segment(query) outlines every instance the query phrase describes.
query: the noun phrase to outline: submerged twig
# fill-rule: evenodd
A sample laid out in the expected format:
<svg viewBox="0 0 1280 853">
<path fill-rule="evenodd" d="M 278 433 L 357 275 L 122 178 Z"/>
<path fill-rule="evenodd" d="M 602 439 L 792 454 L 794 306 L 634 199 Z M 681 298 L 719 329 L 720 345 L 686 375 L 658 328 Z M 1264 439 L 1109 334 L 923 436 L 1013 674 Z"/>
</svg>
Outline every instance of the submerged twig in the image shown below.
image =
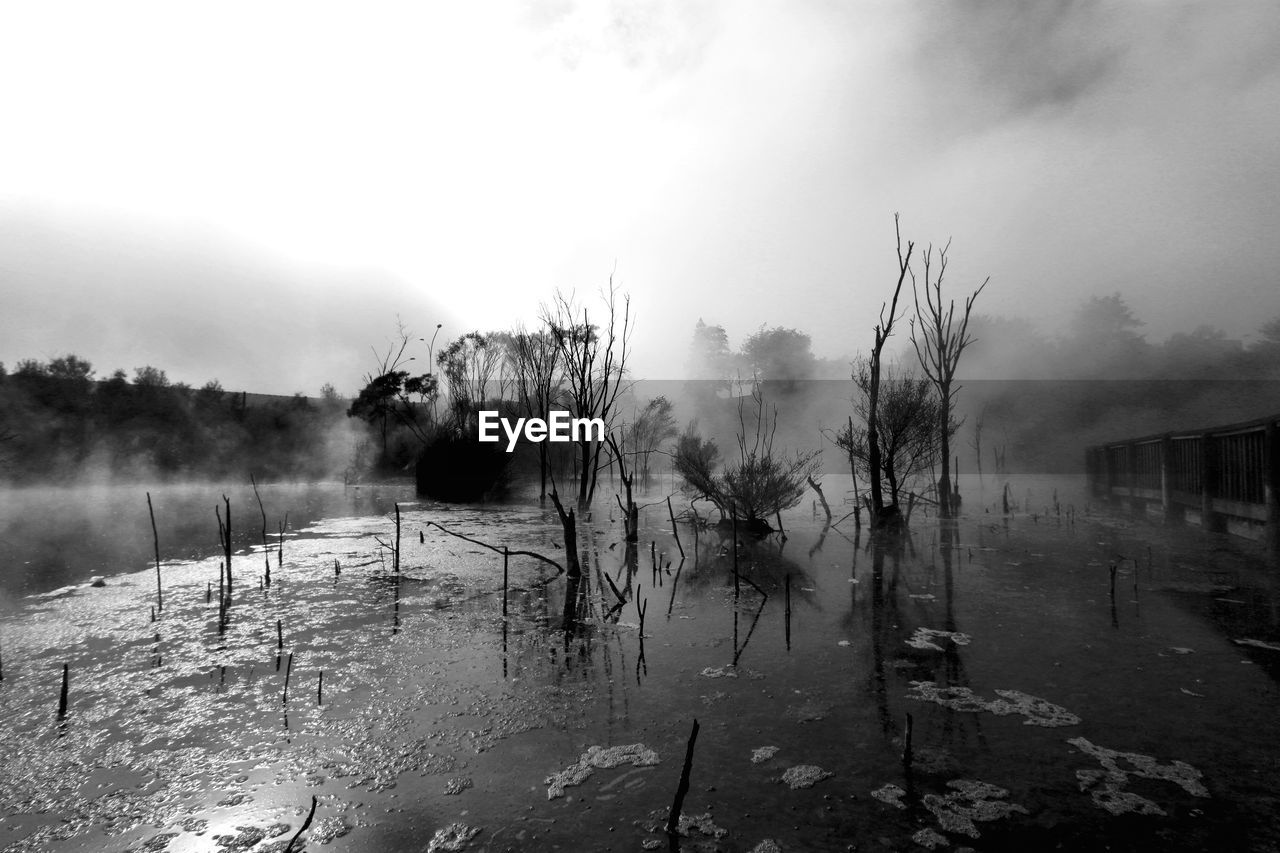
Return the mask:
<svg viewBox="0 0 1280 853">
<path fill-rule="evenodd" d="M 293 836 L 283 853 L 293 853 L 296 844 L 299 839 L 312 823 L 317 805 L 317 797 L 313 795 L 309 814 L 297 833 Z"/>
<path fill-rule="evenodd" d="M 696 739 L 699 731 L 699 722 L 694 718 L 691 733 L 687 744 L 686 753 L 679 783 L 666 826 L 666 830 L 669 835 L 677 835 L 683 802 L 689 788 L 689 779 L 691 772 Z"/>
<path fill-rule="evenodd" d="M 761 600 L 745 638 L 739 647 L 736 642 L 736 626 L 737 612 L 735 608 L 735 650 L 732 665 L 736 667 L 755 630 L 766 604 L 766 600 Z"/>
<path fill-rule="evenodd" d="M 671 616 L 677 587 L 685 560 L 683 558 L 677 568 L 677 572 L 673 578 L 667 614 L 668 618 Z"/>
<path fill-rule="evenodd" d="M 666 499 L 672 526 L 673 536 L 679 550 L 682 560 L 685 556 L 681 542 L 679 537 L 677 524 L 671 502 L 670 495 Z"/>
<path fill-rule="evenodd" d="M 63 674 L 57 718 L 60 721 L 65 719 L 68 707 L 69 679 L 69 665 L 64 663 L 63 670 Z"/>
<path fill-rule="evenodd" d="M 426 525 L 437 527 L 444 533 L 499 553 L 504 553 L 504 548 L 489 544 L 450 530 L 436 522 L 428 521 Z M 565 570 L 559 563 L 543 555 L 529 551 L 507 549 L 506 553 L 512 556 L 527 556 L 539 560 L 556 568 L 559 574 L 564 574 Z"/>
<path fill-rule="evenodd" d="M 904 743 L 902 757 L 904 769 L 910 771 L 913 760 L 913 748 L 912 744 L 913 730 L 913 716 L 908 712 L 905 716 L 905 722 Z"/>
<path fill-rule="evenodd" d="M 604 577 L 610 587 L 617 598 L 620 605 L 625 604 L 626 600 L 625 596 L 619 589 L 616 584 L 607 572 L 601 571 L 598 573 Z"/>
</svg>

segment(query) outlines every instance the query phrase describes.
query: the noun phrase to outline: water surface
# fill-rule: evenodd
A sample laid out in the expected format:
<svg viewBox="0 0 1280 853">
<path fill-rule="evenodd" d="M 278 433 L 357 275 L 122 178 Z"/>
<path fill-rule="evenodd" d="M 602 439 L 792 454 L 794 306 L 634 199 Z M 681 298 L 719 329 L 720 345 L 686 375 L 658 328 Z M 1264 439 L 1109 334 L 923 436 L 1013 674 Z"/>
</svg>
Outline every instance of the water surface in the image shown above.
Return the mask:
<svg viewBox="0 0 1280 853">
<path fill-rule="evenodd" d="M 682 564 L 662 492 L 645 496 L 640 547 L 628 557 L 611 494 L 583 522 L 582 622 L 563 630 L 565 580 L 544 563 L 521 556 L 509 561 L 508 619 L 502 619 L 502 556 L 436 528 L 564 561 L 554 510 L 530 501 L 501 506 L 451 507 L 415 502 L 400 488 L 285 487 L 262 490 L 274 549 L 277 518 L 290 513 L 283 558 L 262 552 L 260 516 L 250 488 L 233 494 L 235 588 L 225 631 L 218 629 L 216 519 L 222 487 L 153 492 L 163 549 L 185 522 L 161 520 L 185 499 L 204 516 L 198 543 L 162 553 L 164 608 L 156 617 L 150 522 L 133 489 L 103 494 L 89 524 L 90 541 L 138 540 L 75 563 L 52 578 L 30 569 L 10 597 L 0 628 L 4 681 L 0 683 L 0 850 L 282 850 L 318 800 L 305 849 L 354 851 L 447 849 L 498 850 L 668 849 L 663 832 L 693 719 L 700 724 L 686 815 L 700 818 L 681 840 L 684 849 L 754 850 L 768 838 L 785 850 L 918 849 L 931 845 L 985 849 L 1276 849 L 1280 732 L 1274 712 L 1280 643 L 1273 572 L 1230 543 L 1093 513 L 1075 480 L 1015 482 L 1013 515 L 1003 515 L 998 489 L 967 484 L 966 516 L 949 532 L 918 510 L 909 540 L 874 544 L 847 519 L 833 528 L 810 500 L 783 516 L 788 536 L 739 543 L 737 593 L 729 531 L 681 526 Z M 828 476 L 825 490 L 838 520 L 847 481 Z M 395 572 L 393 503 L 402 501 L 401 571 Z M 63 663 L 70 669 L 69 714 L 56 720 Z M 912 715 L 911 762 L 903 763 L 907 715 Z M 106 586 L 58 589 L 103 574 Z M 620 609 L 606 572 L 627 599 Z M 273 584 L 261 584 L 268 555 Z"/>
</svg>

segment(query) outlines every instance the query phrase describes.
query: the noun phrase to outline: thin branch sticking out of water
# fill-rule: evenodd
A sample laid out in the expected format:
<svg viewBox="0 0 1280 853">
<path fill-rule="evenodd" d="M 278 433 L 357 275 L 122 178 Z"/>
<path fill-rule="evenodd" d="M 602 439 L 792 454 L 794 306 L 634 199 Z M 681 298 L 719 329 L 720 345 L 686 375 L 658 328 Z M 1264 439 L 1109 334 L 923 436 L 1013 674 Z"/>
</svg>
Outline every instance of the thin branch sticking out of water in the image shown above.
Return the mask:
<svg viewBox="0 0 1280 853">
<path fill-rule="evenodd" d="M 255 497 L 259 505 L 262 521 L 262 540 L 264 556 L 264 566 L 265 570 L 264 581 L 266 587 L 270 588 L 270 562 L 269 558 L 270 550 L 267 535 L 267 519 L 265 513 L 265 509 L 254 476 L 251 472 L 250 477 Z"/>
<path fill-rule="evenodd" d="M 685 555 L 678 533 L 678 529 L 671 502 L 669 495 L 666 500 L 672 527 L 673 535 L 683 562 Z"/>
<path fill-rule="evenodd" d="M 57 719 L 61 721 L 65 719 L 68 707 L 69 679 L 69 665 L 64 662 L 63 671 L 63 675 Z"/>
<path fill-rule="evenodd" d="M 151 497 L 148 491 L 146 494 L 152 529 L 156 563 L 157 603 L 157 610 L 162 612 L 163 608 L 161 585 L 161 572 L 158 536 Z"/>
<path fill-rule="evenodd" d="M 689 780 L 691 772 L 696 741 L 699 730 L 699 723 L 695 717 L 687 746 L 686 753 L 681 775 L 674 800 L 666 826 L 667 833 L 671 836 L 676 836 L 684 800 L 689 788 Z"/>
<path fill-rule="evenodd" d="M 299 830 L 293 837 L 284 851 L 284 853 L 293 853 L 295 846 L 300 838 L 310 826 L 314 817 L 317 805 L 317 798 L 313 794 L 310 810 L 308 816 Z"/>
<path fill-rule="evenodd" d="M 433 526 L 447 534 L 498 553 L 504 553 L 504 548 L 489 544 L 450 530 L 436 522 L 428 521 L 426 526 Z M 527 556 L 539 560 L 556 568 L 559 575 L 565 573 L 565 569 L 557 562 L 540 554 L 529 551 L 507 549 L 505 553 L 511 556 Z"/>
</svg>

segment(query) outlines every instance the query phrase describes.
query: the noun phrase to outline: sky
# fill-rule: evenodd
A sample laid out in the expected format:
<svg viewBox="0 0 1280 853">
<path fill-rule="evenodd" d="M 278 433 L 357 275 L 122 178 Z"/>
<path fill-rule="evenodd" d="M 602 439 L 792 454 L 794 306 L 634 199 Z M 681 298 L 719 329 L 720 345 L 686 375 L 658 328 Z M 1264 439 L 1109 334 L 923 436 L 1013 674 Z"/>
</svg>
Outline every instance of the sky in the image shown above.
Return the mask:
<svg viewBox="0 0 1280 853">
<path fill-rule="evenodd" d="M 532 323 L 558 287 L 593 306 L 610 278 L 633 299 L 633 375 L 657 380 L 681 375 L 696 320 L 724 326 L 734 346 L 766 324 L 804 330 L 820 357 L 846 358 L 868 347 L 878 311 L 897 278 L 893 214 L 920 248 L 952 241 L 948 283 L 958 300 L 990 276 L 976 311 L 1027 319 L 1052 336 L 1088 296 L 1121 292 L 1153 342 L 1207 322 L 1244 341 L 1280 308 L 1280 4 L 1257 2 L 836 2 L 832 0 L 496 0 L 484 3 L 53 3 L 0 3 L 0 362 L 78 353 L 104 374 L 151 363 L 177 381 L 270 393 L 316 393 L 325 381 L 353 394 L 403 325 L 427 360 L 419 339 Z"/>
</svg>

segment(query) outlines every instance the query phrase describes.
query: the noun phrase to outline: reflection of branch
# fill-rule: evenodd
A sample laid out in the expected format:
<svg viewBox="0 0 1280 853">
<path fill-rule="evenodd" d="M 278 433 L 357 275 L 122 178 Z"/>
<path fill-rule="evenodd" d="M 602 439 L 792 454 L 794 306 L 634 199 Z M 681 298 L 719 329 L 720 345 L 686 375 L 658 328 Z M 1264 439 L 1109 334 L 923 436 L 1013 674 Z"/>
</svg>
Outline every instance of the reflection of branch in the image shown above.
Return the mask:
<svg viewBox="0 0 1280 853">
<path fill-rule="evenodd" d="M 491 545 L 450 530 L 436 522 L 428 521 L 426 525 L 435 527 L 447 534 L 498 553 L 504 553 L 504 549 L 496 546 Z M 505 553 L 511 556 L 527 556 L 544 562 L 556 568 L 559 574 L 564 574 L 566 570 L 558 563 L 545 556 L 529 551 L 507 549 Z"/>
<path fill-rule="evenodd" d="M 742 653 L 745 649 L 755 629 L 767 600 L 762 600 L 741 647 L 736 648 L 732 663 L 733 666 L 737 666 L 739 660 Z M 755 586 L 753 582 L 752 586 Z"/>
<path fill-rule="evenodd" d="M 763 597 L 762 606 L 765 600 L 766 602 L 768 598 L 768 594 L 746 575 L 740 573 L 740 580 L 745 582 L 753 588 Z"/>
<path fill-rule="evenodd" d="M 851 517 L 857 514 L 857 509 L 848 513 L 835 522 L 829 525 L 832 527 L 837 527 L 841 523 Z"/>
<path fill-rule="evenodd" d="M 618 588 L 610 576 L 605 572 L 601 570 L 599 573 L 607 582 L 620 603 L 625 605 L 626 599 L 622 592 Z"/>
<path fill-rule="evenodd" d="M 815 543 L 810 549 L 808 553 L 808 557 L 811 561 L 813 557 L 823 546 L 827 535 L 831 528 L 829 521 L 822 529 L 819 537 Z"/>
</svg>

